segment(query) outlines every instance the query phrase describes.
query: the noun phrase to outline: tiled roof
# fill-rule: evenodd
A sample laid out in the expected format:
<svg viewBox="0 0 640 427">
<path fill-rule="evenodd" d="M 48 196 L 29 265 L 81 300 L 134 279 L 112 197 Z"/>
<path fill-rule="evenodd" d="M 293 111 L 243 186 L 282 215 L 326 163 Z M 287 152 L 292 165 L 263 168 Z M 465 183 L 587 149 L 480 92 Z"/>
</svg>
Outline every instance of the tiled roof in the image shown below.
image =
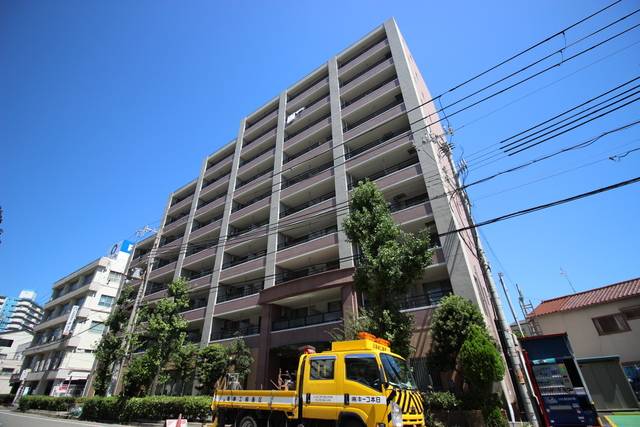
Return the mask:
<svg viewBox="0 0 640 427">
<path fill-rule="evenodd" d="M 636 296 L 640 296 L 640 278 L 633 279 L 602 287 L 578 293 L 543 301 L 533 311 L 529 316 L 540 316 L 558 312 L 580 309 L 589 306 L 606 303 Z"/>
</svg>

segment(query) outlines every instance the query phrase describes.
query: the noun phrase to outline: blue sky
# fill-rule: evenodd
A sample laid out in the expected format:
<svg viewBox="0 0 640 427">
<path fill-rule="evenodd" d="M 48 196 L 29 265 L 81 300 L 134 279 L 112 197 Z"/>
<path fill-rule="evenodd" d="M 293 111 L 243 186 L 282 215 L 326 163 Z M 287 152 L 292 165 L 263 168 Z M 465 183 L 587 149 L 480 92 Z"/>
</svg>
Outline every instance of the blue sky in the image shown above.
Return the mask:
<svg viewBox="0 0 640 427">
<path fill-rule="evenodd" d="M 484 2 L 279 2 L 66 1 L 62 2 L 21 1 L 4 3 L 0 15 L 0 205 L 5 210 L 0 251 L 0 294 L 16 294 L 22 287 L 37 290 L 41 301 L 49 297 L 52 282 L 108 251 L 113 242 L 129 237 L 145 224 L 157 225 L 169 193 L 197 176 L 202 159 L 235 136 L 240 119 L 390 17 L 395 16 L 432 93 L 437 94 L 603 6 L 596 1 Z M 509 283 L 518 282 L 535 302 L 572 291 L 559 269 L 564 268 L 578 291 L 640 276 L 637 245 L 640 235 L 640 184 L 574 203 L 489 226 L 482 229 L 497 257 L 487 249 L 494 271 L 507 271 Z M 457 157 L 467 156 L 499 140 L 640 74 L 640 33 L 638 29 L 516 89 L 451 118 Z M 602 139 L 586 149 L 573 152 L 470 189 L 475 219 L 482 220 L 633 177 L 640 171 L 640 151 L 616 163 L 606 157 L 640 146 L 640 126 Z M 519 156 L 470 171 L 468 181 L 596 135 L 640 117 L 638 104 L 633 105 Z M 626 0 L 587 26 L 566 33 L 567 44 L 638 6 Z M 564 45 L 560 36 L 527 57 L 467 88 L 474 89 Z M 599 40 L 640 21 L 636 15 L 593 41 Z M 465 93 L 466 88 L 442 99 L 445 105 Z M 588 39 L 565 56 L 592 45 Z"/>
</svg>

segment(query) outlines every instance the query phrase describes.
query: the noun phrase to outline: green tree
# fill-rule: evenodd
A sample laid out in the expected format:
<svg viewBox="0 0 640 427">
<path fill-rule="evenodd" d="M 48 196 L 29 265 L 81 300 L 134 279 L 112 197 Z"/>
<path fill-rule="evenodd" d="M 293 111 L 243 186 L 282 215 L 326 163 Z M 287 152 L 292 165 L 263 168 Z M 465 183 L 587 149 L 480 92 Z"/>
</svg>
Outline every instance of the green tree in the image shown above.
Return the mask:
<svg viewBox="0 0 640 427">
<path fill-rule="evenodd" d="M 411 351 L 410 342 L 413 317 L 400 311 L 401 297 L 405 295 L 412 283 L 416 281 L 431 262 L 431 254 L 429 236 L 426 229 L 416 234 L 404 232 L 394 221 L 384 196 L 372 182 L 366 180 L 359 183 L 353 194 L 350 213 L 343 223 L 343 227 L 350 241 L 356 244 L 359 250 L 359 255 L 354 280 L 357 290 L 367 296 L 367 309 L 363 314 L 368 318 L 369 332 L 391 341 L 394 349 L 398 354 L 408 357 Z"/>
<path fill-rule="evenodd" d="M 465 380 L 472 388 L 481 393 L 490 393 L 494 382 L 500 381 L 504 378 L 505 367 L 504 363 L 496 345 L 487 333 L 485 329 L 477 325 L 470 325 L 468 334 L 459 352 L 459 361 Z"/>
<path fill-rule="evenodd" d="M 96 349 L 95 355 L 97 363 L 94 379 L 94 386 L 95 394 L 99 396 L 105 396 L 107 392 L 112 376 L 113 367 L 124 355 L 124 337 L 123 330 L 130 315 L 131 311 L 128 304 L 133 294 L 133 288 L 129 286 L 124 287 L 108 319 L 105 321 L 106 331 Z"/>
<path fill-rule="evenodd" d="M 199 345 L 188 343 L 178 348 L 178 349 L 172 356 L 173 365 L 176 378 L 181 383 L 180 396 L 184 395 L 185 386 L 187 382 L 193 380 L 196 372 L 197 360 Z"/>
<path fill-rule="evenodd" d="M 149 393 L 156 382 L 166 382 L 166 375 L 161 369 L 167 365 L 173 355 L 183 344 L 186 336 L 187 322 L 181 314 L 189 305 L 189 301 L 186 282 L 183 278 L 168 284 L 168 293 L 167 297 L 160 299 L 157 303 L 144 306 L 141 310 L 135 336 L 132 339 L 133 343 L 143 343 L 144 354 L 134 358 L 128 369 L 124 379 L 125 385 L 124 390 L 126 396 L 138 396 Z"/>
<path fill-rule="evenodd" d="M 457 364 L 458 354 L 469 332 L 471 326 L 475 325 L 484 328 L 484 321 L 482 315 L 477 307 L 469 301 L 457 295 L 449 295 L 441 300 L 440 304 L 433 316 L 431 323 L 431 335 L 432 341 L 430 353 L 428 357 L 429 363 L 432 367 L 445 371 L 454 370 Z"/>
<path fill-rule="evenodd" d="M 215 389 L 216 381 L 225 374 L 228 363 L 228 357 L 226 349 L 221 344 L 212 344 L 199 350 L 197 361 L 197 375 L 201 384 L 198 388 L 202 394 L 211 395 Z"/>
<path fill-rule="evenodd" d="M 231 372 L 239 374 L 239 381 L 241 382 L 248 376 L 252 364 L 254 360 L 249 349 L 244 340 L 237 338 L 226 348 L 227 360 L 226 372 Z"/>
</svg>

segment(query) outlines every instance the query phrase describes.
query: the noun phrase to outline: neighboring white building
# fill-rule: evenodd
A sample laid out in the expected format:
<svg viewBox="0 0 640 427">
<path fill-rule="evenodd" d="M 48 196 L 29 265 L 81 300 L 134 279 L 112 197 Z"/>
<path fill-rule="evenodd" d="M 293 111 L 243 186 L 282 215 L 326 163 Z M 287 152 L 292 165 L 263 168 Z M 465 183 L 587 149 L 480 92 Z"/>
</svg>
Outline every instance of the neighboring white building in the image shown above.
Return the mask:
<svg viewBox="0 0 640 427">
<path fill-rule="evenodd" d="M 30 369 L 25 381 L 25 394 L 68 395 L 81 395 L 94 362 L 94 352 L 104 329 L 104 323 L 111 311 L 127 265 L 131 244 L 126 241 L 112 250 L 112 256 L 97 259 L 53 284 L 51 300 L 44 305 L 45 312 L 42 322 L 33 329 L 35 334 L 31 346 L 24 352 L 25 358 L 23 369 Z"/>
<path fill-rule="evenodd" d="M 36 294 L 34 291 L 26 290 L 22 290 L 17 298 L 13 297 L 0 296 L 0 332 L 15 330 L 25 330 L 29 331 L 33 329 L 36 324 L 40 322 L 43 314 L 43 308 L 35 302 Z"/>
<path fill-rule="evenodd" d="M 618 356 L 625 372 L 636 392 L 640 396 L 640 277 L 622 282 L 578 293 L 542 301 L 529 316 L 530 321 L 534 322 L 542 334 L 567 333 L 574 352 L 578 359 L 583 358 Z"/>
<path fill-rule="evenodd" d="M 23 353 L 25 349 L 29 347 L 33 337 L 33 333 L 25 330 L 19 331 L 8 331 L 0 333 L 0 394 L 9 394 L 12 388 L 10 381 L 11 376 L 19 372 L 23 361 Z"/>
</svg>

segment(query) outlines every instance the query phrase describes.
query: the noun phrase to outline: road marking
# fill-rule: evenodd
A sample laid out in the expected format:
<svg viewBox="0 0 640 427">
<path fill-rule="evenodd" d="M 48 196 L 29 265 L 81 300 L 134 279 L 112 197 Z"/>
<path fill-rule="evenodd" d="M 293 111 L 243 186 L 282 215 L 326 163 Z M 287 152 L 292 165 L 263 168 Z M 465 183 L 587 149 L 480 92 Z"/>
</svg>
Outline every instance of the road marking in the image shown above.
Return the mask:
<svg viewBox="0 0 640 427">
<path fill-rule="evenodd" d="M 112 425 L 105 424 L 101 424 L 90 422 L 85 422 L 75 421 L 67 419 L 57 419 L 52 417 L 23 414 L 14 413 L 10 411 L 0 410 L 0 415 L 4 414 L 5 415 L 42 420 L 48 420 L 49 422 L 62 423 L 66 425 L 72 424 L 84 426 L 91 425 L 96 426 L 107 427 L 116 426 L 120 424 L 110 424 Z"/>
</svg>

